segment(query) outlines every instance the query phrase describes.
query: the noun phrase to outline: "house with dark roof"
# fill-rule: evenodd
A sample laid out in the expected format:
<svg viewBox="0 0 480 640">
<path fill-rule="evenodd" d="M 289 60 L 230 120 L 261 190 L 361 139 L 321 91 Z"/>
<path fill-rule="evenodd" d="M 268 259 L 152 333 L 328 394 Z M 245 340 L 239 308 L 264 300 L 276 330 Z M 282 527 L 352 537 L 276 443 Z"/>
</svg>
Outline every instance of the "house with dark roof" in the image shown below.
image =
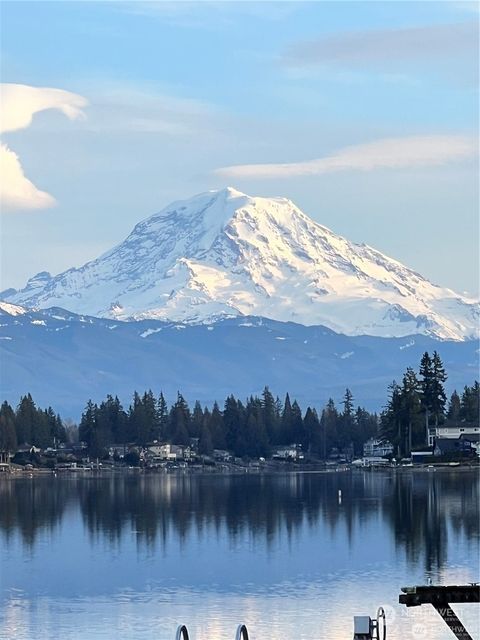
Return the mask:
<svg viewBox="0 0 480 640">
<path fill-rule="evenodd" d="M 466 443 L 468 443 L 477 456 L 480 457 L 480 433 L 472 433 L 468 434 L 461 434 L 460 439 Z"/>
<path fill-rule="evenodd" d="M 461 438 L 436 438 L 435 442 L 434 451 L 434 456 L 442 456 L 452 454 L 459 454 L 467 456 L 473 453 L 470 442 Z"/>
</svg>

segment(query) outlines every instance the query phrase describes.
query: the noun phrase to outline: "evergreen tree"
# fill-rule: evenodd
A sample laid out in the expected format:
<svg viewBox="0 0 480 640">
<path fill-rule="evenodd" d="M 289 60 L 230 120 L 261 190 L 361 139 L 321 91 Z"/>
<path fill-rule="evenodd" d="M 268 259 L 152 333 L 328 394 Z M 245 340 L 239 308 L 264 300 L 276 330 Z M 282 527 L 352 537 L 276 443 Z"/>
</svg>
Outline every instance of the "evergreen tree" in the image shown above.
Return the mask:
<svg viewBox="0 0 480 640">
<path fill-rule="evenodd" d="M 472 407 L 473 421 L 478 423 L 480 419 L 480 386 L 478 381 L 475 381 L 471 388 L 472 392 Z"/>
<path fill-rule="evenodd" d="M 432 411 L 435 422 L 435 427 L 438 427 L 439 423 L 443 420 L 445 412 L 446 396 L 444 387 L 447 377 L 442 361 L 437 351 L 434 351 L 432 361 L 432 367 L 433 371 L 432 376 Z"/>
<path fill-rule="evenodd" d="M 263 416 L 263 409 L 261 399 L 251 397 L 247 403 L 245 414 L 246 418 L 244 427 L 245 437 L 245 446 L 244 455 L 255 458 L 267 456 L 268 451 L 268 436 Z M 243 455 L 239 453 L 236 455 Z"/>
<path fill-rule="evenodd" d="M 276 403 L 274 398 L 267 385 L 263 390 L 262 397 L 263 420 L 266 429 L 269 442 L 273 443 L 278 441 L 279 422 Z"/>
<path fill-rule="evenodd" d="M 49 419 L 48 415 L 44 411 L 37 409 L 34 415 L 34 421 L 32 429 L 32 433 L 31 444 L 39 448 L 44 449 L 53 444 L 53 440 L 51 437 Z"/>
<path fill-rule="evenodd" d="M 275 442 L 278 443 L 281 436 L 280 430 L 281 428 L 281 419 L 283 410 L 283 406 L 282 402 L 278 396 L 277 396 L 275 400 L 275 417 L 277 424 L 277 438 Z"/>
<path fill-rule="evenodd" d="M 245 409 L 240 401 L 237 401 L 232 394 L 226 400 L 223 415 L 226 443 L 229 450 L 234 452 L 234 454 L 240 457 L 246 455 L 246 450 L 247 446 L 245 432 Z"/>
<path fill-rule="evenodd" d="M 394 381 L 388 387 L 389 396 L 386 408 L 382 413 L 380 421 L 381 427 L 380 433 L 382 438 L 392 443 L 396 450 L 396 456 L 400 459 L 405 452 L 405 440 L 403 431 L 402 414 L 402 408 L 403 404 L 401 387 Z"/>
<path fill-rule="evenodd" d="M 353 443 L 354 429 L 354 419 L 353 396 L 350 389 L 346 388 L 343 400 L 343 409 L 336 426 L 336 446 L 340 451 L 344 451 Z"/>
<path fill-rule="evenodd" d="M 352 393 L 349 388 L 346 388 L 343 401 L 343 417 L 349 419 L 353 419 L 353 409 L 354 411 L 353 402 L 353 397 Z"/>
<path fill-rule="evenodd" d="M 461 398 L 461 418 L 463 422 L 472 423 L 478 423 L 480 417 L 479 402 L 480 390 L 478 381 L 476 381 L 472 387 L 465 386 Z"/>
<path fill-rule="evenodd" d="M 117 443 L 126 445 L 128 438 L 128 416 L 123 407 L 118 397 L 107 396 L 107 401 L 109 406 L 110 422 L 111 430 L 114 442 Z"/>
<path fill-rule="evenodd" d="M 2 415 L 9 420 L 15 425 L 15 413 L 13 409 L 10 404 L 6 401 L 4 401 L 1 406 L 0 409 L 0 415 Z"/>
<path fill-rule="evenodd" d="M 89 455 L 95 458 L 100 458 L 104 456 L 106 447 L 108 443 L 106 435 L 98 421 L 99 411 L 98 406 L 89 400 L 82 416 L 79 428 L 79 436 L 82 441 L 86 442 L 88 449 Z"/>
<path fill-rule="evenodd" d="M 411 452 L 415 438 L 414 430 L 418 427 L 421 408 L 420 387 L 416 374 L 412 368 L 407 368 L 406 372 L 403 377 L 401 390 L 402 406 L 402 411 L 404 422 L 406 426 L 407 443 L 405 448 L 408 456 Z"/>
<path fill-rule="evenodd" d="M 109 444 L 115 443 L 126 444 L 128 436 L 127 422 L 128 418 L 117 396 L 113 397 L 108 394 L 106 400 L 102 402 L 98 408 L 97 418 L 98 422 L 98 427 L 102 433 L 102 438 Z"/>
<path fill-rule="evenodd" d="M 208 424 L 204 423 L 201 428 L 201 431 L 198 448 L 199 453 L 203 455 L 211 455 L 213 451 L 213 447 L 212 436 Z"/>
<path fill-rule="evenodd" d="M 157 412 L 159 432 L 158 436 L 160 441 L 164 441 L 167 437 L 169 430 L 169 413 L 167 404 L 162 391 L 161 391 L 157 404 Z"/>
<path fill-rule="evenodd" d="M 322 459 L 326 459 L 333 446 L 338 448 L 337 428 L 339 420 L 339 415 L 333 399 L 331 397 L 327 403 L 326 407 L 322 411 L 320 422 L 322 445 L 318 452 L 321 455 Z"/>
<path fill-rule="evenodd" d="M 460 398 L 456 390 L 454 390 L 450 398 L 448 406 L 447 414 L 447 418 L 449 422 L 454 423 L 458 423 L 461 418 L 461 403 Z"/>
<path fill-rule="evenodd" d="M 204 414 L 203 410 L 199 401 L 196 401 L 194 407 L 192 414 L 191 422 L 190 435 L 195 438 L 199 438 L 201 434 L 202 428 L 204 424 Z"/>
<path fill-rule="evenodd" d="M 159 436 L 159 423 L 157 411 L 157 403 L 153 392 L 150 390 L 145 393 L 142 399 L 148 427 L 148 431 L 145 435 L 146 437 L 145 444 L 154 440 L 158 440 Z"/>
<path fill-rule="evenodd" d="M 371 414 L 363 408 L 359 406 L 355 413 L 353 431 L 353 437 L 354 453 L 357 455 L 363 455 L 363 446 L 366 441 L 378 434 L 378 418 L 376 414 Z"/>
<path fill-rule="evenodd" d="M 306 434 L 306 439 L 308 443 L 308 453 L 314 452 L 318 453 L 321 449 L 321 433 L 320 422 L 316 410 L 308 407 L 303 421 L 304 430 Z"/>
<path fill-rule="evenodd" d="M 293 441 L 293 416 L 292 407 L 289 395 L 287 392 L 285 399 L 284 406 L 281 419 L 281 433 L 280 442 L 283 444 L 291 444 Z"/>
<path fill-rule="evenodd" d="M 429 429 L 430 415 L 433 411 L 435 398 L 435 386 L 433 362 L 427 351 L 422 356 L 419 369 L 420 377 L 421 405 L 425 415 L 425 443 L 428 444 L 429 438 Z"/>
<path fill-rule="evenodd" d="M 226 442 L 223 416 L 216 401 L 215 401 L 211 414 L 209 413 L 205 421 L 207 424 L 211 433 L 213 448 L 222 450 L 226 448 Z"/>
<path fill-rule="evenodd" d="M 111 401 L 110 403 L 111 396 L 108 396 L 106 401 L 101 402 L 96 412 L 95 429 L 95 437 L 97 442 L 102 442 L 102 445 L 106 446 L 114 441 L 111 408 Z M 117 442 L 116 438 L 114 442 Z"/>
<path fill-rule="evenodd" d="M 15 427 L 15 415 L 11 406 L 5 401 L 0 408 L 0 453 L 10 454 L 15 452 L 17 448 L 17 437 Z"/>
<path fill-rule="evenodd" d="M 81 442 L 85 442 L 89 446 L 92 440 L 95 427 L 95 423 L 97 408 L 91 400 L 89 400 L 83 413 L 82 412 L 81 420 L 79 426 L 79 438 Z"/>
<path fill-rule="evenodd" d="M 32 444 L 33 434 L 35 423 L 36 413 L 36 407 L 30 394 L 27 395 L 21 398 L 16 412 L 15 419 L 17 438 L 19 444 Z"/>
<path fill-rule="evenodd" d="M 304 450 L 308 450 L 310 444 L 308 439 L 308 435 L 304 428 L 301 409 L 297 401 L 295 400 L 292 405 L 291 410 L 291 427 L 292 443 L 301 445 Z"/>
<path fill-rule="evenodd" d="M 170 413 L 170 427 L 172 436 L 172 443 L 180 445 L 189 445 L 190 412 L 187 404 L 183 396 L 178 391 L 176 403 L 172 407 Z"/>
<path fill-rule="evenodd" d="M 61 419 L 60 416 L 53 411 L 52 407 L 48 407 L 44 412 L 46 421 L 48 426 L 47 446 L 52 445 L 56 446 L 62 442 L 66 442 L 66 431 Z"/>
<path fill-rule="evenodd" d="M 133 401 L 129 408 L 128 415 L 128 440 L 137 444 L 144 445 L 150 438 L 148 418 L 142 399 L 137 391 L 134 391 Z"/>
</svg>

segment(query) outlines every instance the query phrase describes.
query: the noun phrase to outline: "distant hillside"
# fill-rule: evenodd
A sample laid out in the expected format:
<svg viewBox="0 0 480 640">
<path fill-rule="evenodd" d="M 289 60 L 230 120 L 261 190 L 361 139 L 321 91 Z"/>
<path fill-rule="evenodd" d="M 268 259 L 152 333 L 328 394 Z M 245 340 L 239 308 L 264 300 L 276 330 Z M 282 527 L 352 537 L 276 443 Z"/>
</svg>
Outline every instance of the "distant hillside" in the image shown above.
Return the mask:
<svg viewBox="0 0 480 640">
<path fill-rule="evenodd" d="M 308 403 L 321 407 L 330 396 L 340 400 L 347 385 L 352 389 L 356 403 L 378 411 L 386 401 L 387 385 L 396 377 L 398 381 L 407 366 L 417 367 L 422 352 L 438 350 L 449 375 L 447 389 L 461 389 L 478 375 L 479 354 L 477 341 L 440 341 L 421 335 L 402 338 L 346 337 L 321 326 L 305 326 L 253 317 L 224 319 L 209 325 L 189 325 L 151 320 L 124 322 L 76 315 L 59 308 L 32 312 L 16 307 L 0 305 L 0 397 L 16 404 L 20 394 L 30 391 L 38 403 L 45 406 L 51 404 L 66 417 L 78 418 L 87 398 L 102 400 L 107 393 L 117 394 L 125 402 L 130 401 L 133 389 L 162 391 L 172 400 L 180 389 L 190 401 L 197 399 L 209 404 L 232 393 L 241 398 L 261 391 L 267 384 L 275 394 L 283 395 L 288 389 L 305 408 Z"/>
</svg>

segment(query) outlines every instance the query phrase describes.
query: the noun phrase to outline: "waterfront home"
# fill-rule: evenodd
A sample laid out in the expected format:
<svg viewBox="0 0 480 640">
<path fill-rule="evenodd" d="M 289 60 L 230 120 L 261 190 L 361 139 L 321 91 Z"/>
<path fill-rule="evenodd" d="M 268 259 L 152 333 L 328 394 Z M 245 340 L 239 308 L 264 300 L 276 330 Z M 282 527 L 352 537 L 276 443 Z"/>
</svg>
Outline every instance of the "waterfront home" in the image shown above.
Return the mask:
<svg viewBox="0 0 480 640">
<path fill-rule="evenodd" d="M 128 451 L 128 445 L 122 444 L 111 444 L 108 448 L 108 453 L 111 458 L 115 458 L 122 459 L 124 456 Z"/>
<path fill-rule="evenodd" d="M 168 443 L 162 444 L 156 443 L 148 444 L 144 452 L 144 458 L 149 459 L 156 462 L 161 461 L 168 461 L 189 460 L 194 457 L 194 452 L 190 446 L 177 445 Z"/>
<path fill-rule="evenodd" d="M 363 444 L 363 453 L 364 457 L 371 458 L 382 458 L 387 457 L 393 454 L 394 449 L 392 444 L 385 440 L 381 440 L 377 438 L 372 438 Z"/>
<path fill-rule="evenodd" d="M 461 434 L 460 439 L 469 444 L 471 448 L 479 458 L 480 456 L 480 434 L 476 433 L 471 434 Z"/>
<path fill-rule="evenodd" d="M 304 456 L 301 445 L 294 444 L 278 449 L 273 453 L 272 458 L 279 460 L 303 460 Z"/>
<path fill-rule="evenodd" d="M 472 454 L 473 450 L 469 442 L 460 438 L 436 438 L 435 442 L 434 451 L 434 456 L 440 456 L 452 454 L 459 454 L 467 456 Z"/>
</svg>

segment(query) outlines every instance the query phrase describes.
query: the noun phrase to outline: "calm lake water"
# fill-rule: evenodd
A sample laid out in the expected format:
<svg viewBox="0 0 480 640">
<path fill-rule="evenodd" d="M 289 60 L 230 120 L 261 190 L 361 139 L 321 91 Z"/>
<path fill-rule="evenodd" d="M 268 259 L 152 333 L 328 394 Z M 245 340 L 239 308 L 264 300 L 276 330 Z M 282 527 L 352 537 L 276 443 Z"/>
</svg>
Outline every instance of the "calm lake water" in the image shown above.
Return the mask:
<svg viewBox="0 0 480 640">
<path fill-rule="evenodd" d="M 409 471 L 401 472 L 343 472 L 257 476 L 146 475 L 20 478 L 0 480 L 0 638 L 33 640 L 78 639 L 173 640 L 178 622 L 188 625 L 192 640 L 233 640 L 237 623 L 246 622 L 253 640 L 351 639 L 354 615 L 373 614 L 381 604 L 387 611 L 389 639 L 450 639 L 450 634 L 436 613 L 428 607 L 406 609 L 397 604 L 401 586 L 426 583 L 428 578 L 443 584 L 474 582 L 479 580 L 479 481 L 474 471 Z M 480 633 L 478 614 L 473 605 L 455 606 L 474 637 Z"/>
</svg>

